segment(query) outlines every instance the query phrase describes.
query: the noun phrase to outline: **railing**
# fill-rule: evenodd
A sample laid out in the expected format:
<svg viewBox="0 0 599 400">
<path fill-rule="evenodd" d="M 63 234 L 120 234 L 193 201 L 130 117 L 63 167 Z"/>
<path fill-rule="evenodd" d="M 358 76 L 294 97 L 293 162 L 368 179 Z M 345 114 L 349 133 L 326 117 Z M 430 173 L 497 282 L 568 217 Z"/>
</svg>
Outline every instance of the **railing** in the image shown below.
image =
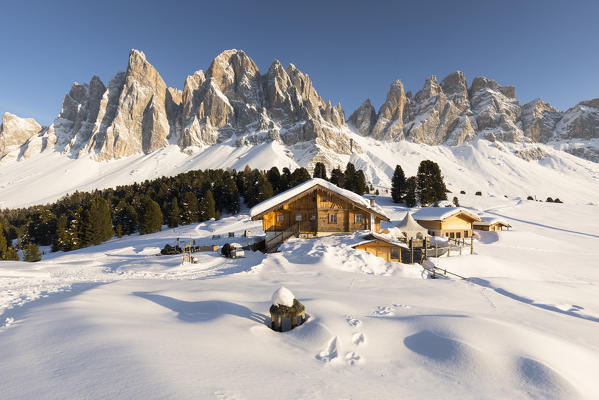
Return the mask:
<svg viewBox="0 0 599 400">
<path fill-rule="evenodd" d="M 265 246 L 265 251 L 268 252 L 276 248 L 284 241 L 293 235 L 299 232 L 299 222 L 292 225 L 285 230 L 280 232 L 270 239 L 266 241 Z"/>
</svg>

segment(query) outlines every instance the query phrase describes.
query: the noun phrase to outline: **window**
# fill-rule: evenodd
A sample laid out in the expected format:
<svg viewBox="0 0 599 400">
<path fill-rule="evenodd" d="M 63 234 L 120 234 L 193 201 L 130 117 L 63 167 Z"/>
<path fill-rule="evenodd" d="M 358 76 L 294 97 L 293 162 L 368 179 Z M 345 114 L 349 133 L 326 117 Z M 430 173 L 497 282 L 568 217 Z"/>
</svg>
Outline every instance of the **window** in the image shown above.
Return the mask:
<svg viewBox="0 0 599 400">
<path fill-rule="evenodd" d="M 278 214 L 277 218 L 278 220 L 278 222 L 284 222 L 285 218 L 285 215 L 283 214 Z"/>
<path fill-rule="evenodd" d="M 327 197 L 326 196 L 322 196 L 321 198 L 321 202 L 326 202 L 327 201 Z"/>
<path fill-rule="evenodd" d="M 450 236 L 448 237 L 452 238 L 456 237 L 454 236 L 454 232 L 450 232 Z"/>
<path fill-rule="evenodd" d="M 464 231 L 464 238 L 468 238 L 469 237 L 469 233 L 466 229 L 466 231 Z"/>
<path fill-rule="evenodd" d="M 310 217 L 310 221 L 311 219 L 312 221 L 316 220 L 316 215 L 311 215 Z"/>
<path fill-rule="evenodd" d="M 364 222 L 364 216 L 361 214 L 357 214 L 356 217 L 356 223 L 359 223 L 360 224 Z"/>
<path fill-rule="evenodd" d="M 337 214 L 329 214 L 329 223 L 337 223 Z"/>
<path fill-rule="evenodd" d="M 399 249 L 395 248 L 393 248 L 389 251 L 391 252 L 390 257 L 392 259 L 399 259 Z"/>
<path fill-rule="evenodd" d="M 459 238 L 457 239 L 461 238 L 461 232 L 457 232 L 456 234 L 456 238 Z"/>
<path fill-rule="evenodd" d="M 302 214 L 296 214 L 295 217 L 295 221 L 299 222 L 302 221 Z"/>
</svg>

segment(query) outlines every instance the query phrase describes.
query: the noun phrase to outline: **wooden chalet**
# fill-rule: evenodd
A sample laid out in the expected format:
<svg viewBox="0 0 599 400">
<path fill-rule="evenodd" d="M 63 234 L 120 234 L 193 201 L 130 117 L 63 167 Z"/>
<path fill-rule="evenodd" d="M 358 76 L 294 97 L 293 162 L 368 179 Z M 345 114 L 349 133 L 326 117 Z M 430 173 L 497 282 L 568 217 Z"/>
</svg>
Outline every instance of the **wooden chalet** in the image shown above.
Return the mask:
<svg viewBox="0 0 599 400">
<path fill-rule="evenodd" d="M 312 237 L 338 233 L 348 233 L 361 230 L 370 230 L 379 233 L 381 221 L 390 221 L 384 213 L 373 201 L 348 190 L 340 188 L 326 180 L 314 178 L 258 204 L 250 210 L 251 220 L 263 220 L 263 228 L 266 234 L 266 249 L 276 246 L 291 236 L 304 237 Z"/>
<path fill-rule="evenodd" d="M 468 238 L 472 236 L 473 226 L 474 222 L 480 222 L 481 220 L 475 213 L 459 207 L 429 207 L 420 209 L 413 214 L 414 219 L 422 226 L 426 228 L 431 236 L 442 236 L 454 239 Z"/>
<path fill-rule="evenodd" d="M 505 221 L 499 218 L 493 217 L 482 217 L 481 220 L 473 223 L 473 228 L 477 230 L 488 231 L 501 231 L 505 228 L 510 229 L 511 225 Z"/>
</svg>

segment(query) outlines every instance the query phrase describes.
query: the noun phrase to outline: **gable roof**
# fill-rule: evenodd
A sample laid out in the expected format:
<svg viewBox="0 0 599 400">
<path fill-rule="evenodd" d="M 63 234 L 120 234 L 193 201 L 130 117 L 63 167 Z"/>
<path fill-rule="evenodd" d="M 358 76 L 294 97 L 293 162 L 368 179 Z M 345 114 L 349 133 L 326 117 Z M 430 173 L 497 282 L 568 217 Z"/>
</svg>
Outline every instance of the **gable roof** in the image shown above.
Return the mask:
<svg viewBox="0 0 599 400">
<path fill-rule="evenodd" d="M 456 215 L 463 214 L 467 216 L 475 221 L 481 221 L 478 215 L 472 212 L 461 207 L 427 207 L 420 209 L 413 214 L 414 219 L 418 220 L 427 221 L 442 221 L 448 218 Z"/>
<path fill-rule="evenodd" d="M 481 221 L 474 222 L 474 225 L 479 226 L 504 225 L 502 226 L 511 227 L 511 225 L 504 220 L 500 218 L 496 217 L 484 216 L 485 217 L 481 217 Z"/>
<path fill-rule="evenodd" d="M 325 180 L 318 178 L 314 178 L 278 194 L 254 206 L 250 211 L 250 217 L 254 220 L 284 203 L 288 202 L 301 195 L 319 186 L 335 193 L 349 200 L 355 205 L 360 208 L 373 213 L 380 217 L 384 220 L 389 221 L 389 219 L 378 205 L 371 206 L 369 199 L 355 193 L 346 189 L 341 188 Z"/>
</svg>

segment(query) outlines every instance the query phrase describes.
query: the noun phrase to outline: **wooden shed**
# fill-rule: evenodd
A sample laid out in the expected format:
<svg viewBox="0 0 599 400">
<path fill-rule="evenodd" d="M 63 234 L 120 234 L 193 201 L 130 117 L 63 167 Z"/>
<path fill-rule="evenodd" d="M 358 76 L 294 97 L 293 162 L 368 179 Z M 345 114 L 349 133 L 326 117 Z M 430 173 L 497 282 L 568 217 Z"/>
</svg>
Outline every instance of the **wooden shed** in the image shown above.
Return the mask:
<svg viewBox="0 0 599 400">
<path fill-rule="evenodd" d="M 367 251 L 376 256 L 384 259 L 388 261 L 404 262 L 409 261 L 409 255 L 405 256 L 409 250 L 408 246 L 402 242 L 392 240 L 381 235 L 372 233 L 365 237 L 365 240 L 352 246 L 355 249 Z"/>
<path fill-rule="evenodd" d="M 482 221 L 477 214 L 460 207 L 428 207 L 420 209 L 413 214 L 414 219 L 422 226 L 428 229 L 428 233 L 433 236 L 441 236 L 458 239 L 472 237 L 473 223 Z"/>
<path fill-rule="evenodd" d="M 251 220 L 263 220 L 263 228 L 267 236 L 266 241 L 269 248 L 269 242 L 283 241 L 292 236 L 314 237 L 336 233 L 346 233 L 364 230 L 380 231 L 380 222 L 389 220 L 380 207 L 375 204 L 373 199 L 368 199 L 348 190 L 340 188 L 326 180 L 315 178 L 277 195 L 257 205 L 250 210 Z"/>
<path fill-rule="evenodd" d="M 512 226 L 504 220 L 494 217 L 481 217 L 481 221 L 473 222 L 473 228 L 477 230 L 488 231 L 501 231 L 505 228 L 508 229 Z"/>
</svg>

